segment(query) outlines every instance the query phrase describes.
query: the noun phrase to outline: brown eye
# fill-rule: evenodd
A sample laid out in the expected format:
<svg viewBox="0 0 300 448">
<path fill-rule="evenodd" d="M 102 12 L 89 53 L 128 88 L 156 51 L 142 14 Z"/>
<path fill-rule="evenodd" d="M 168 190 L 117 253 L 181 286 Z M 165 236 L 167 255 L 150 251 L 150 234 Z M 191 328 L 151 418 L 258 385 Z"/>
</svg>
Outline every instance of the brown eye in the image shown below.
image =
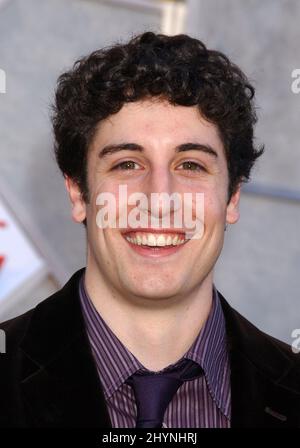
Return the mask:
<svg viewBox="0 0 300 448">
<path fill-rule="evenodd" d="M 183 170 L 198 171 L 200 171 L 205 169 L 199 164 L 195 162 L 191 161 L 187 161 L 182 163 L 182 166 L 184 166 Z"/>
<path fill-rule="evenodd" d="M 135 164 L 136 166 L 136 162 L 128 160 L 129 161 L 124 161 L 120 163 L 113 167 L 113 170 L 118 170 L 116 169 L 124 170 L 128 170 L 135 169 L 134 166 Z"/>
</svg>

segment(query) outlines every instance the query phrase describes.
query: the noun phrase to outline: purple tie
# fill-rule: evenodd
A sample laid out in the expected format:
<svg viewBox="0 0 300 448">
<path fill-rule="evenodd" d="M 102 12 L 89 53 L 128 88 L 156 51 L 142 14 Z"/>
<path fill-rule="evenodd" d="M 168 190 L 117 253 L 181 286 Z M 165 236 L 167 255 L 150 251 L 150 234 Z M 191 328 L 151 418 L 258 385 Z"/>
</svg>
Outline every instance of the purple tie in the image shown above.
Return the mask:
<svg viewBox="0 0 300 448">
<path fill-rule="evenodd" d="M 165 411 L 172 398 L 175 394 L 177 390 L 185 381 L 193 379 L 200 376 L 203 372 L 201 366 L 192 360 L 184 359 L 178 366 L 163 373 L 151 373 L 142 371 L 138 371 L 127 379 L 126 383 L 130 384 L 134 391 L 137 408 L 137 415 L 136 428 L 161 428 Z"/>
</svg>

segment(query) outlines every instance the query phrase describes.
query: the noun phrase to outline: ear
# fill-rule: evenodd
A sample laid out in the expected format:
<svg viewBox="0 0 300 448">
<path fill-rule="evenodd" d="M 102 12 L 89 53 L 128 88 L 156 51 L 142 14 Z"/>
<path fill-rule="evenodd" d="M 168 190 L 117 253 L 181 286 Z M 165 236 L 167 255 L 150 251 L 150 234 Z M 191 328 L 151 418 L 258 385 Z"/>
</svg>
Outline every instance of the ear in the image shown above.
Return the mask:
<svg viewBox="0 0 300 448">
<path fill-rule="evenodd" d="M 82 200 L 82 195 L 79 187 L 77 183 L 73 180 L 67 176 L 65 176 L 65 185 L 69 195 L 71 203 L 72 203 L 72 217 L 75 222 L 80 223 L 86 218 L 86 205 L 83 199 Z"/>
<path fill-rule="evenodd" d="M 231 224 L 232 224 L 236 223 L 239 219 L 240 215 L 239 210 L 239 204 L 241 188 L 241 184 L 239 184 L 239 185 L 235 192 L 231 197 L 229 202 L 227 206 L 226 215 L 226 223 Z"/>
</svg>

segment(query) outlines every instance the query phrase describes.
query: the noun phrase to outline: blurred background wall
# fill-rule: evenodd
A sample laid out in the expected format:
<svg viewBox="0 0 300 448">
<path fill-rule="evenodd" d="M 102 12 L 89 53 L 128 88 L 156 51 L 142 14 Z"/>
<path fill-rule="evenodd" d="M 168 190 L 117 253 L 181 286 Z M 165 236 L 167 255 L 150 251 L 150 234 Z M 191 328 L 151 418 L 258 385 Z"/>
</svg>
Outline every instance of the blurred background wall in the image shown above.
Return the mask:
<svg viewBox="0 0 300 448">
<path fill-rule="evenodd" d="M 291 89 L 293 69 L 300 68 L 300 26 L 300 2 L 296 0 L 193 0 L 188 3 L 188 16 L 186 31 L 205 42 L 208 46 L 223 51 L 239 65 L 254 83 L 256 90 L 259 120 L 256 133 L 258 142 L 265 143 L 265 152 L 254 169 L 251 182 L 242 196 L 240 222 L 228 229 L 224 250 L 217 264 L 215 283 L 235 307 L 262 329 L 290 343 L 292 330 L 300 327 L 300 294 L 299 287 L 300 265 L 300 155 L 299 149 L 300 129 L 300 94 L 293 93 Z"/>
<path fill-rule="evenodd" d="M 136 33 L 151 30 L 175 34 L 182 31 L 204 41 L 207 46 L 223 51 L 244 70 L 256 87 L 259 119 L 256 133 L 258 142 L 266 144 L 266 151 L 253 172 L 252 181 L 243 191 L 241 203 L 241 217 L 239 223 L 227 229 L 224 250 L 216 267 L 215 284 L 231 304 L 263 330 L 290 343 L 292 330 L 300 327 L 300 311 L 298 279 L 300 264 L 300 164 L 299 141 L 300 96 L 291 91 L 291 72 L 300 66 L 300 2 L 296 0 L 193 0 L 182 2 L 145 1 L 49 0 L 1 0 L 0 5 L 0 68 L 6 72 L 6 94 L 0 94 L 0 178 L 3 192 L 20 222 L 26 222 L 26 231 L 47 262 L 48 274 L 34 288 L 34 292 L 26 291 L 26 297 L 13 301 L 9 310 L 0 310 L 0 320 L 19 314 L 32 306 L 62 285 L 76 269 L 85 265 L 85 237 L 83 227 L 73 223 L 70 217 L 70 207 L 62 179 L 53 159 L 49 108 L 57 77 L 78 58 L 98 48 L 127 39 Z"/>
</svg>

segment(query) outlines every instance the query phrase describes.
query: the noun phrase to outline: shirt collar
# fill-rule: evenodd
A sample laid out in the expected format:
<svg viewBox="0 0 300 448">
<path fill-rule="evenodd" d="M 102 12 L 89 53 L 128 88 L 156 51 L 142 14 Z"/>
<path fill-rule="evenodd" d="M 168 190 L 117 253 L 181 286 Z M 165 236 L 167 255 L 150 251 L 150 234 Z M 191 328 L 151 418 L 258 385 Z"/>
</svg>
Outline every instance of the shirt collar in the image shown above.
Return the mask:
<svg viewBox="0 0 300 448">
<path fill-rule="evenodd" d="M 79 295 L 87 332 L 103 388 L 105 398 L 109 399 L 120 386 L 134 373 L 138 370 L 148 370 L 138 360 L 124 345 L 112 331 L 98 312 L 88 294 L 84 284 L 84 272 L 79 283 Z M 181 362 L 184 357 L 199 363 L 204 372 L 208 388 L 216 404 L 225 415 L 230 419 L 230 388 L 224 383 L 229 382 L 229 364 L 226 338 L 225 321 L 217 289 L 213 285 L 213 295 L 212 306 L 208 317 L 191 347 L 174 366 Z M 172 365 L 161 370 L 168 370 Z"/>
<path fill-rule="evenodd" d="M 79 294 L 85 323 L 87 332 L 103 388 L 104 396 L 107 400 L 133 373 L 143 367 L 142 365 L 128 349 L 124 345 L 113 332 L 96 309 L 86 290 L 84 283 L 84 272 L 79 283 Z"/>
<path fill-rule="evenodd" d="M 191 359 L 200 364 L 204 371 L 205 376 L 208 388 L 217 405 L 226 416 L 230 419 L 230 366 L 227 346 L 225 320 L 223 313 L 222 308 L 217 289 L 213 286 L 213 297 L 211 309 L 207 319 L 200 331 L 196 339 L 190 348 L 183 357 Z"/>
</svg>

